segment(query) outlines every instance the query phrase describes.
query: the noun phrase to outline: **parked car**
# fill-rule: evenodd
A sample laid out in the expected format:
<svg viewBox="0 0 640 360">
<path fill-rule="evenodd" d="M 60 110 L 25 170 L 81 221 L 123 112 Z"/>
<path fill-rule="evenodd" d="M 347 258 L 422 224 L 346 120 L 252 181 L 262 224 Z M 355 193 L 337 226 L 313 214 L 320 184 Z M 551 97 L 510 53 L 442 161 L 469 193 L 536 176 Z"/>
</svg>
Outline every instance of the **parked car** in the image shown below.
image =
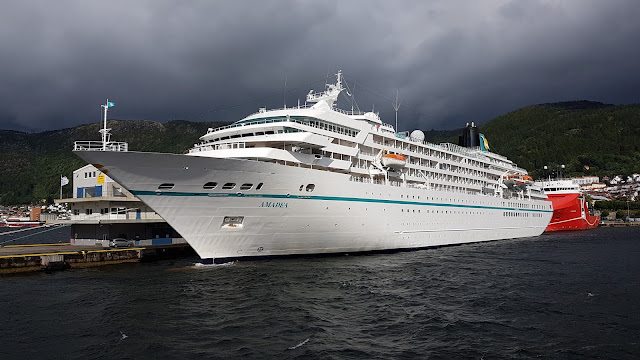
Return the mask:
<svg viewBox="0 0 640 360">
<path fill-rule="evenodd" d="M 133 241 L 128 240 L 123 238 L 115 238 L 109 242 L 109 246 L 112 247 L 116 248 L 125 247 L 129 247 L 133 246 Z"/>
</svg>

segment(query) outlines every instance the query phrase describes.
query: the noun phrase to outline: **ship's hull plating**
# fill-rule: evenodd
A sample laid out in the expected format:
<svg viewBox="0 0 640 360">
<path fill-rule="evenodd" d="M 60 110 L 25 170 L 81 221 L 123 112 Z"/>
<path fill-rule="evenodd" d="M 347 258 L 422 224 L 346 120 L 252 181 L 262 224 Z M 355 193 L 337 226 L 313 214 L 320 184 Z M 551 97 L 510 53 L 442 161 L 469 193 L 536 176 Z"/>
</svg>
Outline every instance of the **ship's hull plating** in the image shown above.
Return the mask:
<svg viewBox="0 0 640 360">
<path fill-rule="evenodd" d="M 548 195 L 553 204 L 554 212 L 550 222 L 545 232 L 585 230 L 594 228 L 598 226 L 600 222 L 600 217 L 590 215 L 587 202 L 577 194 L 564 194 L 560 195 Z"/>
<path fill-rule="evenodd" d="M 356 252 L 419 248 L 541 235 L 549 222 L 552 212 L 547 201 L 519 201 L 493 197 L 355 182 L 346 174 L 254 161 L 155 153 L 78 151 L 78 155 L 107 173 L 153 209 L 178 231 L 203 259 L 220 260 L 249 257 Z M 217 182 L 214 189 L 204 189 L 203 184 Z M 157 189 L 162 184 L 174 184 L 171 189 Z M 250 190 L 239 190 L 243 184 L 251 184 Z M 233 189 L 222 189 L 228 183 L 236 184 Z"/>
</svg>

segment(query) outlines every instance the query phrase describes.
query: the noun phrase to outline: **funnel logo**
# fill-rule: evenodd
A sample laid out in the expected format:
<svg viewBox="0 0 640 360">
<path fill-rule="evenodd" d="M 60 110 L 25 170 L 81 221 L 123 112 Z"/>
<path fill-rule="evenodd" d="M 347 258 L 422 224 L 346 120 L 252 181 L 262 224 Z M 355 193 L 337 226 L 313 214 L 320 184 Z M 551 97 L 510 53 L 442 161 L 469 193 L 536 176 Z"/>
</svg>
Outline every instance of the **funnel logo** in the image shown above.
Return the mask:
<svg viewBox="0 0 640 360">
<path fill-rule="evenodd" d="M 480 146 L 482 151 L 486 152 L 490 150 L 490 148 L 487 140 L 484 134 L 479 134 L 480 140 Z"/>
</svg>

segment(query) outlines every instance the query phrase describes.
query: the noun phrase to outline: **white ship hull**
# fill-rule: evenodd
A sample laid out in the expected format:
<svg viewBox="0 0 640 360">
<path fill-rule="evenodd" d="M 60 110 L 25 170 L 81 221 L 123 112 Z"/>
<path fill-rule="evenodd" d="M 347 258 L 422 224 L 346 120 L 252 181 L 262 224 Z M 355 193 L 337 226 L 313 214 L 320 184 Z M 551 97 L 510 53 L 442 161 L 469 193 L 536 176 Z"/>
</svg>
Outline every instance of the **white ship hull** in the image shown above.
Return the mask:
<svg viewBox="0 0 640 360">
<path fill-rule="evenodd" d="M 549 222 L 552 212 L 549 202 L 541 200 L 529 201 L 407 187 L 352 182 L 347 174 L 255 161 L 169 154 L 127 152 L 75 151 L 77 155 L 98 167 L 137 196 L 167 221 L 194 249 L 200 257 L 218 262 L 239 258 L 292 255 L 356 252 L 420 248 L 541 235 Z M 225 217 L 242 217 L 242 223 L 230 226 L 224 224 Z M 217 188 L 206 190 L 202 185 L 208 182 L 218 182 Z M 158 190 L 159 184 L 174 183 L 172 189 Z M 224 183 L 236 183 L 235 189 L 222 190 Z M 253 184 L 250 190 L 239 190 L 241 184 Z M 312 192 L 305 191 L 309 183 L 315 185 Z M 260 182 L 264 186 L 255 190 Z"/>
</svg>

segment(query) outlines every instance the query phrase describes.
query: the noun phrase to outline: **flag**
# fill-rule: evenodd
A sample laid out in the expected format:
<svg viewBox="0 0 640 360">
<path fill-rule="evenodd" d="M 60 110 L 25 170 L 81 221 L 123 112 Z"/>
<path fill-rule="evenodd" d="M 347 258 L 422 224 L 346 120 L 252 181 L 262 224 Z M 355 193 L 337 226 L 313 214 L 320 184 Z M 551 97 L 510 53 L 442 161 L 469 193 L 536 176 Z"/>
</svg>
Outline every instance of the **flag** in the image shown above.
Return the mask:
<svg viewBox="0 0 640 360">
<path fill-rule="evenodd" d="M 68 184 L 69 182 L 68 178 L 66 176 L 62 176 L 64 177 L 61 177 L 61 186 L 64 186 Z"/>
<path fill-rule="evenodd" d="M 110 107 L 114 107 L 115 105 L 115 103 L 111 102 L 107 102 L 107 106 Z"/>
</svg>

